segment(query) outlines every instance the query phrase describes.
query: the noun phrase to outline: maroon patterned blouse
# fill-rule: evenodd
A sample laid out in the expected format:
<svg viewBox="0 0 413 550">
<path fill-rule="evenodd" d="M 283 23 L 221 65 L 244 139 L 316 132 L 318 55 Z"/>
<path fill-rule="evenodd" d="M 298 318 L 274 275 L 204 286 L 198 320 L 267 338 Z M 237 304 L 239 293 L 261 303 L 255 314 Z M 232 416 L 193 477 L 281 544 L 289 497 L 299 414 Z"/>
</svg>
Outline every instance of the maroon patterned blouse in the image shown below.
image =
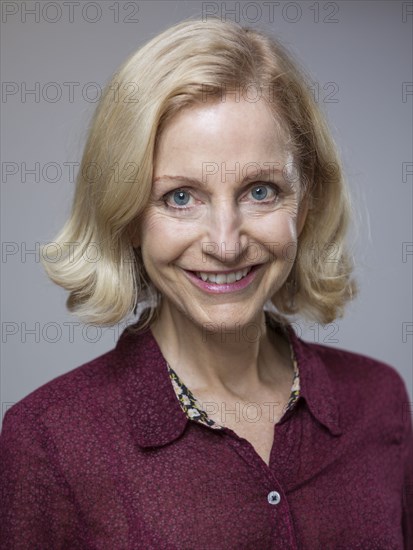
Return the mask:
<svg viewBox="0 0 413 550">
<path fill-rule="evenodd" d="M 248 441 L 228 428 L 214 426 L 192 405 L 190 390 L 180 393 L 182 385 L 169 368 L 150 329 L 134 335 L 125 329 L 114 349 L 43 385 L 10 408 L 5 415 L 0 440 L 0 549 L 10 550 L 380 550 L 413 550 L 413 438 L 408 394 L 403 379 L 392 366 L 363 355 L 301 340 L 289 324 L 286 328 L 298 369 L 288 409 L 274 427 L 274 440 L 268 466 Z M 271 331 L 279 329 L 270 322 Z"/>
</svg>

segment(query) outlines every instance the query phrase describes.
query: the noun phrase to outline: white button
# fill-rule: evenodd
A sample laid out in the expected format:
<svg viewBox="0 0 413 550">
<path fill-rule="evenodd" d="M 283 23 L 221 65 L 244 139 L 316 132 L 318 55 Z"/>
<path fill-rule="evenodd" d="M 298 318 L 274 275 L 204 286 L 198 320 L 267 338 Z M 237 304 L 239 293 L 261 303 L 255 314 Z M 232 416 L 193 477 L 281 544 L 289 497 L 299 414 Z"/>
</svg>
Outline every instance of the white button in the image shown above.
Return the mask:
<svg viewBox="0 0 413 550">
<path fill-rule="evenodd" d="M 281 499 L 280 494 L 276 491 L 271 491 L 268 495 L 268 501 L 269 503 L 274 505 L 279 503 Z"/>
</svg>

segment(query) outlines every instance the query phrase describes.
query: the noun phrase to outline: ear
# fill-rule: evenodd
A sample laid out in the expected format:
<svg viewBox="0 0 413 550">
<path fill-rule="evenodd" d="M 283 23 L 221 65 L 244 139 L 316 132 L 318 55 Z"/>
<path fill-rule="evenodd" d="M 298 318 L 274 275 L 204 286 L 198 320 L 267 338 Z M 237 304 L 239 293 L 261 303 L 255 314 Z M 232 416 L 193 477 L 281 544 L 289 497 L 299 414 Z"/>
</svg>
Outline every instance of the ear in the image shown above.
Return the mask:
<svg viewBox="0 0 413 550">
<path fill-rule="evenodd" d="M 129 236 L 131 243 L 134 248 L 138 248 L 140 245 L 139 224 L 135 221 L 127 227 L 127 232 Z"/>
<path fill-rule="evenodd" d="M 309 209 L 310 197 L 306 194 L 303 198 L 300 204 L 297 219 L 297 237 L 301 234 L 302 230 L 304 227 L 308 212 Z"/>
</svg>

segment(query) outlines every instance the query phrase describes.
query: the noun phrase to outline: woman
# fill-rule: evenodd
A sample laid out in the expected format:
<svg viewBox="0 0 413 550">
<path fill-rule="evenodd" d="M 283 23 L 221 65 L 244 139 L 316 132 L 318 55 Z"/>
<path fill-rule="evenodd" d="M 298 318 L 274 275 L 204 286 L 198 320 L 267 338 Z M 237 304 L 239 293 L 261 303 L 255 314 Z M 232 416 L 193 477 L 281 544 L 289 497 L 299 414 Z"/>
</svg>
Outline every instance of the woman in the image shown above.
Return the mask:
<svg viewBox="0 0 413 550">
<path fill-rule="evenodd" d="M 113 350 L 42 386 L 6 412 L 1 437 L 1 548 L 188 549 L 405 549 L 413 547 L 413 442 L 411 421 L 401 414 L 409 399 L 402 379 L 393 367 L 366 356 L 300 340 L 287 317 L 292 313 L 326 324 L 343 315 L 345 304 L 356 295 L 351 257 L 344 241 L 352 210 L 336 149 L 323 117 L 309 91 L 307 77 L 281 45 L 267 34 L 217 20 L 185 20 L 152 39 L 124 63 L 107 87 L 93 119 L 80 170 L 71 216 L 56 240 L 64 252 L 57 260 L 43 263 L 52 280 L 70 291 L 67 307 L 87 322 L 113 326 L 139 307 L 143 311 L 137 323 L 125 329 Z M 90 261 L 89 247 L 99 251 L 99 261 Z"/>
</svg>

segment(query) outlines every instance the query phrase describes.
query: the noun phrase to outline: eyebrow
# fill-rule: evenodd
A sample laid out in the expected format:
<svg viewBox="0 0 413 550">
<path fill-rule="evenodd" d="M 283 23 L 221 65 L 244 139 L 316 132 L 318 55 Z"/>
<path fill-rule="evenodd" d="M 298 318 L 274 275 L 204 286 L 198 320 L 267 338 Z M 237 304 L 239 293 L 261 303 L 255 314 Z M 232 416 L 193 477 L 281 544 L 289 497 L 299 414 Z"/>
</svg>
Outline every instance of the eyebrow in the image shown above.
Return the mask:
<svg viewBox="0 0 413 550">
<path fill-rule="evenodd" d="M 283 174 L 283 170 L 275 167 L 266 167 L 268 168 L 253 171 L 245 176 L 241 182 L 242 185 L 253 181 L 260 181 L 259 178 L 265 178 L 265 177 Z M 189 184 L 200 185 L 207 183 L 207 181 L 201 181 L 197 179 L 184 176 L 179 176 L 163 175 L 157 177 L 153 179 L 153 184 L 161 180 L 169 180 L 179 182 L 184 182 Z M 228 170 L 225 174 L 233 174 L 235 171 Z M 206 180 L 210 176 L 215 174 L 206 174 Z"/>
</svg>

